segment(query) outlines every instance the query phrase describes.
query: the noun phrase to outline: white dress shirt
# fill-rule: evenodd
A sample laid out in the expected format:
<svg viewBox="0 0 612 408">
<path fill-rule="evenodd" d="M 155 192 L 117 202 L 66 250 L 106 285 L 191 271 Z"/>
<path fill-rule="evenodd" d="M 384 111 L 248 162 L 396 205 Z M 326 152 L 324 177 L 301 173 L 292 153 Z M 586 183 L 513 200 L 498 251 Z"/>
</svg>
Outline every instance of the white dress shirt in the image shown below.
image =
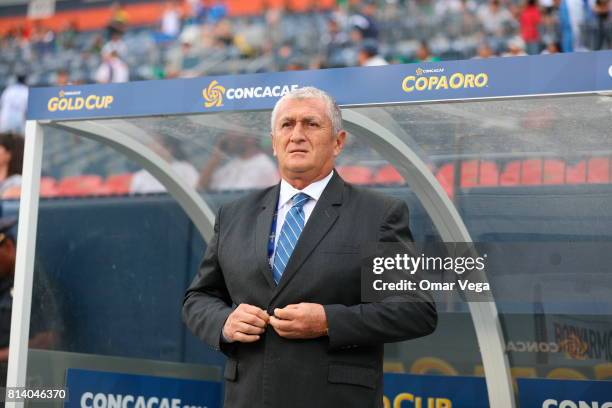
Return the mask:
<svg viewBox="0 0 612 408">
<path fill-rule="evenodd" d="M 277 211 L 277 219 L 275 231 L 274 251 L 269 261 L 272 265 L 281 230 L 287 214 L 292 206 L 292 199 L 295 194 L 302 193 L 306 194 L 311 198 L 303 205 L 303 210 L 305 218 L 305 227 L 315 206 L 333 175 L 333 169 L 328 176 L 322 179 L 312 183 L 302 190 L 296 189 L 283 179 L 281 180 L 279 197 Z"/>
</svg>

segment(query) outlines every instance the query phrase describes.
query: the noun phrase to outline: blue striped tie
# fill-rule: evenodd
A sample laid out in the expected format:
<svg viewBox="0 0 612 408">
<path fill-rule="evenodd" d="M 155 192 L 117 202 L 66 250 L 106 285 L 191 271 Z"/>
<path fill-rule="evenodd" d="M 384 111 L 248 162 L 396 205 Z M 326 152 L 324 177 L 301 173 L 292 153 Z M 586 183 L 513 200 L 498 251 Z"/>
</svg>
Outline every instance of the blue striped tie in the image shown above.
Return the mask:
<svg viewBox="0 0 612 408">
<path fill-rule="evenodd" d="M 307 194 L 299 193 L 292 197 L 293 204 L 287 214 L 280 232 L 280 235 L 278 240 L 274 257 L 273 270 L 273 275 L 274 281 L 278 284 L 289 260 L 305 224 L 305 216 L 303 210 L 303 206 L 310 198 Z"/>
</svg>

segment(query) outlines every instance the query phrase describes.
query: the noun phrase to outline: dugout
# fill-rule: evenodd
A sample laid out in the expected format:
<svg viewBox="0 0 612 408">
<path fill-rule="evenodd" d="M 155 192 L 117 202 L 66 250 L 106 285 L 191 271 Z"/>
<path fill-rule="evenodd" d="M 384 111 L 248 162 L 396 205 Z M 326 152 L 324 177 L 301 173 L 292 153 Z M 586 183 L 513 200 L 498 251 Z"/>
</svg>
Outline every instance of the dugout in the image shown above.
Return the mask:
<svg viewBox="0 0 612 408">
<path fill-rule="evenodd" d="M 177 159 L 201 170 L 219 138 L 229 133 L 255 136 L 262 153 L 269 151 L 269 113 L 279 95 L 292 87 L 315 86 L 330 92 L 341 105 L 350 140 L 337 168 L 348 181 L 366 185 L 407 200 L 412 211 L 413 228 L 416 240 L 456 242 L 612 242 L 612 51 L 586 53 L 263 74 L 32 89 L 29 104 L 21 202 L 3 201 L 3 215 L 19 212 L 18 247 L 7 386 L 64 384 L 66 368 L 73 368 L 220 381 L 223 357 L 211 351 L 186 331 L 179 318 L 182 295 L 212 234 L 215 208 L 247 191 L 199 192 L 170 164 Z M 489 407 L 519 407 L 512 377 L 607 379 L 612 371 L 607 350 L 587 353 L 578 335 L 576 358 L 567 358 L 555 333 L 590 330 L 596 333 L 611 333 L 611 291 L 594 271 L 555 288 L 557 293 L 579 287 L 581 296 L 572 302 L 548 301 L 542 286 L 532 294 L 530 302 L 463 302 L 441 300 L 439 329 L 427 339 L 387 346 L 385 371 L 450 376 L 484 376 Z M 44 275 L 57 306 L 57 331 L 62 337 L 50 350 L 28 346 L 34 286 Z M 145 169 L 163 185 L 168 194 L 124 194 L 113 190 L 108 177 L 112 172 L 134 172 Z M 77 188 L 45 193 L 49 178 L 75 177 Z M 154 145 L 161 136 L 175 155 L 166 159 Z M 514 286 L 506 275 L 491 284 L 505 288 Z M 86 176 L 100 176 L 84 194 L 78 187 L 89 182 Z M 547 270 L 538 282 L 545 286 L 555 275 Z"/>
</svg>

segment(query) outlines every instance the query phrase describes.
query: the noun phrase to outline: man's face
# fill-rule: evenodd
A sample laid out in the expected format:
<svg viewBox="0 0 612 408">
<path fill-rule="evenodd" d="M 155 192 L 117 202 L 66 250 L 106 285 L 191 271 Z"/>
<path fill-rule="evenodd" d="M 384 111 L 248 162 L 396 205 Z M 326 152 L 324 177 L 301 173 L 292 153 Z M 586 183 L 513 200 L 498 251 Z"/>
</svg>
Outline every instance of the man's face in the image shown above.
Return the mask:
<svg viewBox="0 0 612 408">
<path fill-rule="evenodd" d="M 298 177 L 310 181 L 314 181 L 326 176 L 333 169 L 335 157 L 339 155 L 344 145 L 346 133 L 341 131 L 334 135 L 331 121 L 327 114 L 326 104 L 324 100 L 317 98 L 307 98 L 303 99 L 287 99 L 279 107 L 275 121 L 272 137 L 274 152 L 278 159 L 280 173 L 286 178 L 292 179 Z"/>
</svg>

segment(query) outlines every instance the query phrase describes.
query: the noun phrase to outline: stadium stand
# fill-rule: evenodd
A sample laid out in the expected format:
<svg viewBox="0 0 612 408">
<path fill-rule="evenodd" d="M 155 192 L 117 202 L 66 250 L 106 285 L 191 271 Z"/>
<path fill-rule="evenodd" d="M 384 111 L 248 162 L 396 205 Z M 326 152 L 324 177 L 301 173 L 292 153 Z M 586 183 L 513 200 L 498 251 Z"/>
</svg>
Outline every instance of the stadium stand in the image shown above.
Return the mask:
<svg viewBox="0 0 612 408">
<path fill-rule="evenodd" d="M 111 194 L 116 194 L 120 195 L 129 193 L 131 180 L 133 175 L 130 173 L 124 173 L 122 174 L 117 174 L 111 175 L 106 178 L 105 184 L 108 188 Z"/>
<path fill-rule="evenodd" d="M 207 2 L 208 6 L 192 9 L 187 2 L 177 2 L 179 34 L 171 35 L 163 33 L 167 7 L 158 2 L 125 3 L 122 11 L 125 19 L 120 28 L 126 52 L 122 58 L 129 68 L 130 80 L 139 80 L 200 75 L 227 74 L 358 65 L 358 52 L 366 40 L 378 41 L 380 54 L 390 63 L 416 62 L 484 57 L 480 46 L 486 43 L 491 55 L 524 55 L 530 53 L 608 48 L 610 44 L 600 40 L 612 26 L 609 17 L 599 29 L 593 12 L 571 20 L 580 34 L 568 39 L 559 28 L 566 17 L 554 7 L 539 7 L 541 22 L 526 41 L 521 17 L 525 6 L 510 1 L 500 3 L 498 11 L 492 11 L 493 6 L 483 0 L 462 2 L 432 0 L 423 2 L 376 2 L 354 1 L 348 6 L 328 1 L 292 1 L 282 6 L 273 2 L 264 7 L 263 2 L 223 1 Z M 63 85 L 57 73 L 65 69 L 68 74 L 67 82 L 76 84 L 94 82 L 96 69 L 101 65 L 103 47 L 110 39 L 108 27 L 113 27 L 113 13 L 110 8 L 63 10 L 48 19 L 30 21 L 23 16 L 24 10 L 17 16 L 1 16 L 4 7 L 0 7 L 0 89 L 7 85 L 12 74 L 25 70 L 31 85 Z M 498 30 L 491 32 L 490 24 L 493 20 L 502 22 Z M 495 19 L 487 19 L 491 13 L 506 17 Z M 423 53 L 423 41 L 427 39 L 427 52 Z"/>
</svg>

